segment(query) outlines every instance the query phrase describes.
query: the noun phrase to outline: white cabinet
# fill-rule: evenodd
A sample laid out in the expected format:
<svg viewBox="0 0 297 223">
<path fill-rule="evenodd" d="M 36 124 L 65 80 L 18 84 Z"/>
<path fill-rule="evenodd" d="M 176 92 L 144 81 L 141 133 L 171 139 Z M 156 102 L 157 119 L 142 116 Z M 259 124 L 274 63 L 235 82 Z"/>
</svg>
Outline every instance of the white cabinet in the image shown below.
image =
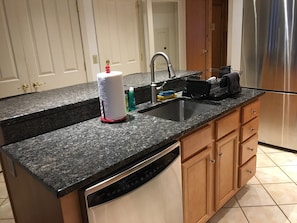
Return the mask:
<svg viewBox="0 0 297 223">
<path fill-rule="evenodd" d="M 41 0 L 34 1 L 2 0 L 0 3 L 0 66 L 0 98 L 37 91 L 63 87 L 86 82 L 86 76 L 83 53 L 77 6 L 76 0 L 43 1 Z"/>
</svg>

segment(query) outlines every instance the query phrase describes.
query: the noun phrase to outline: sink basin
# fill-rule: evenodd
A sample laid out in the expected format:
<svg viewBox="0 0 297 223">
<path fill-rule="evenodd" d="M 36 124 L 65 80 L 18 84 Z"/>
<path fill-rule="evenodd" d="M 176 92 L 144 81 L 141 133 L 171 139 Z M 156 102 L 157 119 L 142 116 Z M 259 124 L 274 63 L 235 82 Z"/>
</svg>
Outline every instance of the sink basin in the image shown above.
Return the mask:
<svg viewBox="0 0 297 223">
<path fill-rule="evenodd" d="M 145 114 L 165 119 L 179 122 L 184 121 L 190 118 L 195 115 L 203 114 L 203 113 L 207 112 L 216 107 L 216 105 L 212 104 L 200 103 L 202 102 L 195 101 L 188 99 L 175 99 L 175 100 L 164 103 L 157 106 L 140 111 L 138 112 Z"/>
</svg>

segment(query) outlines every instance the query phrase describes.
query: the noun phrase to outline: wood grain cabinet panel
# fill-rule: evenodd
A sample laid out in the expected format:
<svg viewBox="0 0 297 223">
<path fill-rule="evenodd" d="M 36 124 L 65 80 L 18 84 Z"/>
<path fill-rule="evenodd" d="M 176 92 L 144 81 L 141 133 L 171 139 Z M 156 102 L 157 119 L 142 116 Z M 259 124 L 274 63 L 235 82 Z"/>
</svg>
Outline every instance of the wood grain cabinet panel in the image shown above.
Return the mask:
<svg viewBox="0 0 297 223">
<path fill-rule="evenodd" d="M 237 191 L 238 175 L 238 149 L 239 135 L 238 130 L 226 136 L 220 140 L 216 142 L 216 178 L 215 176 L 216 193 L 215 197 L 216 209 L 217 210 L 225 204 L 228 200 L 232 198 Z"/>
<path fill-rule="evenodd" d="M 257 116 L 256 118 L 242 126 L 241 131 L 241 142 L 245 141 L 246 140 L 257 133 L 258 132 L 259 124 L 259 120 Z"/>
<path fill-rule="evenodd" d="M 182 160 L 183 161 L 187 159 L 196 153 L 203 149 L 209 144 L 211 143 L 214 137 L 213 136 L 213 129 L 211 124 L 207 124 L 206 126 L 200 129 L 193 133 L 188 136 L 181 139 L 181 144 L 182 148 L 183 148 L 181 152 Z"/>
<path fill-rule="evenodd" d="M 184 223 L 199 223 L 206 222 L 210 217 L 212 213 L 213 195 L 213 173 L 214 169 L 213 152 L 213 148 L 211 143 L 207 148 L 195 156 L 188 160 L 182 164 L 183 182 L 183 194 L 184 216 Z"/>
<path fill-rule="evenodd" d="M 216 135 L 216 139 L 220 139 L 221 138 L 238 128 L 240 124 L 240 115 L 239 108 L 228 115 L 224 116 L 223 118 L 219 119 L 215 122 L 216 124 L 216 130 L 215 128 Z"/>
<path fill-rule="evenodd" d="M 242 113 L 241 120 L 243 124 L 249 121 L 258 116 L 259 116 L 260 112 L 260 101 L 258 100 L 255 101 L 247 105 L 242 108 Z"/>
<path fill-rule="evenodd" d="M 252 156 L 254 157 L 251 159 L 242 166 L 239 169 L 239 187 L 241 187 L 243 186 L 255 175 L 256 171 L 256 156 Z"/>
<path fill-rule="evenodd" d="M 240 145 L 239 163 L 239 165 L 241 165 L 248 161 L 251 158 L 257 154 L 258 140 L 258 134 L 255 135 Z"/>
</svg>

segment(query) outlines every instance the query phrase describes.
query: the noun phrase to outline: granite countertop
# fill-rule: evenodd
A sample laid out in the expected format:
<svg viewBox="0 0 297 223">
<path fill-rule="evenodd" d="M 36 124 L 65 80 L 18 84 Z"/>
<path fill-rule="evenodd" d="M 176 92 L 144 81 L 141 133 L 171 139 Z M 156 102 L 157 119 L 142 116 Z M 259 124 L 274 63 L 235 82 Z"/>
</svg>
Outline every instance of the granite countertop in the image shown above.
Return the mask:
<svg viewBox="0 0 297 223">
<path fill-rule="evenodd" d="M 87 186 L 96 181 L 101 180 L 115 173 L 128 165 L 141 159 L 152 152 L 172 141 L 177 140 L 182 136 L 210 121 L 247 102 L 263 94 L 263 91 L 243 88 L 241 93 L 237 94 L 235 98 L 229 98 L 219 101 L 214 109 L 201 115 L 197 115 L 183 122 L 177 122 L 158 118 L 140 113 L 136 111 L 128 113 L 127 122 L 112 124 L 101 123 L 98 118 L 94 118 L 34 137 L 1 147 L 4 152 L 28 171 L 59 197 L 61 197 L 73 191 Z M 148 103 L 143 103 L 137 107 L 142 109 L 150 105 Z"/>
<path fill-rule="evenodd" d="M 55 110 L 64 109 L 68 106 L 80 106 L 80 103 L 87 103 L 88 100 L 94 99 L 98 100 L 98 94 L 97 82 L 86 83 L 63 88 L 23 95 L 15 97 L 0 99 L 0 125 L 9 122 L 16 122 L 18 118 L 24 119 L 39 115 L 45 112 L 49 113 Z M 123 78 L 124 84 L 124 88 L 126 91 L 130 87 L 138 88 L 150 85 L 151 73 L 137 73 L 124 76 Z M 156 83 L 168 80 L 168 71 L 160 71 L 156 73 Z M 176 70 L 176 77 L 179 78 L 197 73 L 199 71 L 184 71 Z"/>
<path fill-rule="evenodd" d="M 16 142 L 67 126 L 94 118 L 100 116 L 97 81 L 89 83 L 83 84 L 57 89 L 13 97 L 4 99 L 0 99 L 0 146 Z M 150 100 L 150 81 L 151 77 L 150 73 L 137 73 L 124 76 L 123 78 L 125 91 L 130 87 L 135 87 L 135 95 L 137 104 Z M 196 71 L 186 71 L 176 70 L 176 78 L 168 81 L 168 71 L 158 71 L 156 74 L 156 82 L 160 83 L 167 80 L 165 87 L 182 90 L 182 86 L 180 80 L 190 75 L 198 75 L 202 72 Z"/>
</svg>

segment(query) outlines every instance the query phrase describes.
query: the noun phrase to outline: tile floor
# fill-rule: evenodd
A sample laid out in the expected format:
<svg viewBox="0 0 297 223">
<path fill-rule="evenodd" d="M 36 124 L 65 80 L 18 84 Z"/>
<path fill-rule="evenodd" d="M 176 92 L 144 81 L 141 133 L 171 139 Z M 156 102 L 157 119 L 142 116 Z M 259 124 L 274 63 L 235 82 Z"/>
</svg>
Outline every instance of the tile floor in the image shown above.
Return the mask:
<svg viewBox="0 0 297 223">
<path fill-rule="evenodd" d="M 297 154 L 292 153 L 261 146 L 259 146 L 258 152 L 256 176 L 249 181 L 248 184 L 239 191 L 208 223 L 261 223 L 265 222 L 274 223 L 297 223 Z M 4 180 L 3 173 L 0 173 L 0 223 L 14 223 L 13 215 L 10 204 Z"/>
</svg>

